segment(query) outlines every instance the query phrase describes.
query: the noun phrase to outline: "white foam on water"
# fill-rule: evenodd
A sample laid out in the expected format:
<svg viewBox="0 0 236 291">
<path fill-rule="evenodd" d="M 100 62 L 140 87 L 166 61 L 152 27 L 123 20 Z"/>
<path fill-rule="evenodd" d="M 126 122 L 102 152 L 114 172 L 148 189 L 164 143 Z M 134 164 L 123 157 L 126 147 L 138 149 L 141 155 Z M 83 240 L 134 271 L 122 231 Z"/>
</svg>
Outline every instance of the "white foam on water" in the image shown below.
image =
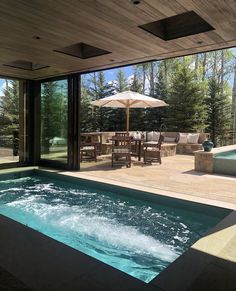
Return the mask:
<svg viewBox="0 0 236 291">
<path fill-rule="evenodd" d="M 87 235 L 96 237 L 96 239 L 106 242 L 108 245 L 112 245 L 118 248 L 123 248 L 135 252 L 144 254 L 148 254 L 161 259 L 165 261 L 170 262 L 174 260 L 178 255 L 170 246 L 163 244 L 159 241 L 150 236 L 143 234 L 137 229 L 133 226 L 125 225 L 101 216 L 95 216 L 91 217 L 83 214 L 80 215 L 72 214 L 66 217 L 62 217 L 57 223 L 62 226 Z"/>
<path fill-rule="evenodd" d="M 190 239 L 187 237 L 182 237 L 178 235 L 175 235 L 173 238 L 183 243 L 185 243 Z"/>
<path fill-rule="evenodd" d="M 98 193 L 89 192 L 85 190 L 73 189 L 68 189 L 68 192 L 73 195 L 88 196 L 96 196 L 97 194 Z"/>
<path fill-rule="evenodd" d="M 0 190 L 0 193 L 5 193 L 16 192 L 25 191 L 25 189 L 17 187 L 12 187 L 12 188 Z"/>
<path fill-rule="evenodd" d="M 47 223 L 50 223 L 53 227 L 60 228 L 64 230 L 69 230 L 77 234 L 80 234 L 95 238 L 95 240 L 98 240 L 116 248 L 127 250 L 135 253 L 149 255 L 168 262 L 171 262 L 177 258 L 179 254 L 174 248 L 168 245 L 165 245 L 158 240 L 148 235 L 141 233 L 138 229 L 133 226 L 128 225 L 124 225 L 116 221 L 100 215 L 93 214 L 91 210 L 78 206 L 71 206 L 64 204 L 51 205 L 44 203 L 43 198 L 39 195 L 35 195 L 9 203 L 8 206 L 20 208 L 35 215 Z"/>
<path fill-rule="evenodd" d="M 31 177 L 21 177 L 23 178 L 12 179 L 4 180 L 0 181 L 0 184 L 7 184 L 9 185 L 13 184 L 20 183 L 28 181 L 32 179 Z"/>
</svg>

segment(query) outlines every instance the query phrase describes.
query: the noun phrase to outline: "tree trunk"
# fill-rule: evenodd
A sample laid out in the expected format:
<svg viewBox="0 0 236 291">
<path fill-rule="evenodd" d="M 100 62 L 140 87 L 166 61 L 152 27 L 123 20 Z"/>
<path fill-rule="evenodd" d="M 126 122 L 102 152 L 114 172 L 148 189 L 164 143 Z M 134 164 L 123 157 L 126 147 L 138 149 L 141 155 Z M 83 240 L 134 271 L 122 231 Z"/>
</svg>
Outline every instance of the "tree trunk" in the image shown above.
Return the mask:
<svg viewBox="0 0 236 291">
<path fill-rule="evenodd" d="M 154 65 L 152 61 L 150 64 L 150 73 L 149 77 L 150 87 L 149 95 L 153 97 L 154 95 Z"/>
<path fill-rule="evenodd" d="M 97 94 L 98 90 L 97 86 L 98 88 L 97 83 L 96 73 L 95 72 L 91 75 L 94 77 L 92 77 L 94 85 L 94 87 L 96 94 L 95 99 L 99 99 L 98 98 Z"/>
<path fill-rule="evenodd" d="M 222 50 L 221 53 L 221 63 L 220 76 L 220 80 L 221 92 L 223 95 L 224 89 L 224 50 Z"/>
<path fill-rule="evenodd" d="M 233 145 L 236 141 L 236 58 L 235 58 L 234 75 L 234 80 L 232 92 L 232 125 Z"/>
<path fill-rule="evenodd" d="M 206 77 L 206 67 L 207 57 L 207 53 L 204 53 L 203 57 L 203 61 L 202 68 L 203 66 L 202 75 L 202 81 L 204 81 Z"/>
<path fill-rule="evenodd" d="M 215 50 L 213 53 L 213 75 L 216 79 L 217 75 L 217 53 Z"/>
<path fill-rule="evenodd" d="M 145 90 L 146 80 L 146 66 L 144 63 L 142 66 L 143 81 L 142 88 L 143 86 L 142 90 L 142 93 L 145 94 Z"/>
<path fill-rule="evenodd" d="M 167 85 L 168 81 L 168 71 L 167 60 L 163 60 L 164 64 L 164 77 L 166 85 Z"/>
<path fill-rule="evenodd" d="M 199 60 L 199 56 L 197 53 L 195 56 L 195 69 L 194 67 L 195 73 L 196 78 L 197 80 L 198 72 L 198 68 Z"/>
</svg>

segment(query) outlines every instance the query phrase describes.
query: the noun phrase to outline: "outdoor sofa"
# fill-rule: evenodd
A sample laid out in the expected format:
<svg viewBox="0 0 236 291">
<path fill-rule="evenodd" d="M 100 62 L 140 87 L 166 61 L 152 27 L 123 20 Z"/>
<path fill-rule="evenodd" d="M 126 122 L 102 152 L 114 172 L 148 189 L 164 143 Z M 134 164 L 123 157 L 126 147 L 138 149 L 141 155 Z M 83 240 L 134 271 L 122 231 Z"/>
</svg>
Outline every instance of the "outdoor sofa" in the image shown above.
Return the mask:
<svg viewBox="0 0 236 291">
<path fill-rule="evenodd" d="M 162 145 L 162 156 L 172 156 L 176 154 L 192 154 L 196 151 L 202 149 L 202 143 L 208 138 L 209 134 L 205 133 L 193 133 L 171 132 L 163 132 L 164 136 L 164 141 Z M 137 138 L 143 137 L 145 141 L 158 141 L 159 137 L 159 132 L 155 131 L 144 132 L 136 131 L 129 131 L 130 135 L 133 136 L 134 140 Z M 115 132 L 102 132 L 102 151 L 101 149 L 102 154 L 111 154 L 111 139 L 115 134 Z"/>
</svg>

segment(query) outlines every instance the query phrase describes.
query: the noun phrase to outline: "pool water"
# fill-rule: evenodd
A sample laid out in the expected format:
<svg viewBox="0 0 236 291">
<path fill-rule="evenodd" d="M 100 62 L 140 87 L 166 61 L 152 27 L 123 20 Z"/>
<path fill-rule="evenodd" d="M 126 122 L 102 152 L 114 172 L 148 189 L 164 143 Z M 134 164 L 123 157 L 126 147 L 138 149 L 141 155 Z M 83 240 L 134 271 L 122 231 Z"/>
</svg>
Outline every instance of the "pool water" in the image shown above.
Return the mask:
<svg viewBox="0 0 236 291">
<path fill-rule="evenodd" d="M 218 210 L 221 212 L 202 211 L 198 206 L 196 211 L 192 211 L 192 207 L 174 207 L 172 203 L 152 203 L 122 195 L 122 188 L 114 187 L 116 193 L 98 188 L 94 183 L 89 186 L 59 180 L 37 175 L 0 181 L 0 213 L 49 236 L 101 261 L 106 263 L 145 282 L 149 282 L 186 250 L 207 231 L 219 222 L 223 217 L 227 215 L 228 211 Z"/>
<path fill-rule="evenodd" d="M 214 158 L 219 158 L 228 159 L 232 159 L 236 160 L 236 150 L 232 150 L 232 151 L 223 152 L 221 153 L 215 154 Z"/>
</svg>

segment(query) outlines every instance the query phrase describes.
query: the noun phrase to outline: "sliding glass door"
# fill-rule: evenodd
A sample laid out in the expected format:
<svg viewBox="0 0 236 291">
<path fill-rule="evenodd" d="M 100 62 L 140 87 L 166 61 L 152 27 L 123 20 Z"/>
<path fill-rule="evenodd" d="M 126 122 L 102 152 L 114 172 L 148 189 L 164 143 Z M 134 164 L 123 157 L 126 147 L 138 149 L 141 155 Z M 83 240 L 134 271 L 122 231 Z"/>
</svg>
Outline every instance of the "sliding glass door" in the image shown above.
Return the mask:
<svg viewBox="0 0 236 291">
<path fill-rule="evenodd" d="M 63 80 L 45 82 L 41 83 L 41 120 L 40 143 L 41 148 L 40 152 L 40 156 L 41 160 L 46 160 L 67 164 L 68 160 L 68 83 L 67 79 Z"/>
<path fill-rule="evenodd" d="M 22 88 L 23 88 L 23 81 L 3 79 L 0 79 L 0 166 L 12 163 L 24 162 L 25 154 L 25 128 L 24 121 L 25 119 L 24 96 Z"/>
</svg>

